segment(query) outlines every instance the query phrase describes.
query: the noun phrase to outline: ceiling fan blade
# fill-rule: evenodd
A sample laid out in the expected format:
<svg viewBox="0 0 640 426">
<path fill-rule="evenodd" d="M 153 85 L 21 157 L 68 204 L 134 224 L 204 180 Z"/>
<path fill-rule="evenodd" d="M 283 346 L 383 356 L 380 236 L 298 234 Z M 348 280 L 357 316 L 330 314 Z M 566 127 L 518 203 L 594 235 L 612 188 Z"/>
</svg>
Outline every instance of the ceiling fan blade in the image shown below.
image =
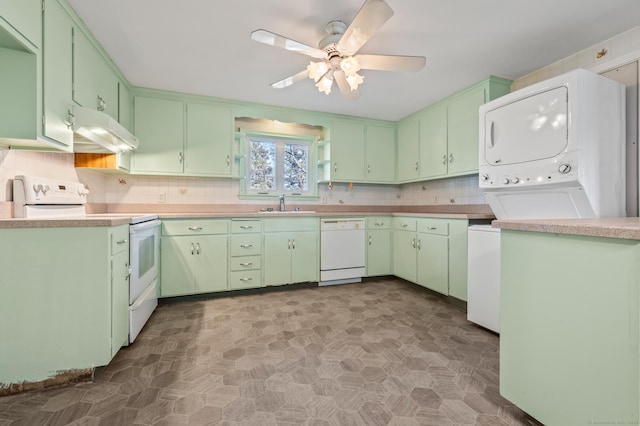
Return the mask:
<svg viewBox="0 0 640 426">
<path fill-rule="evenodd" d="M 309 75 L 309 71 L 306 69 L 296 74 L 276 82 L 271 84 L 272 88 L 280 89 L 288 87 L 302 80 L 306 79 Z"/>
<path fill-rule="evenodd" d="M 337 44 L 338 51 L 345 56 L 353 56 L 385 22 L 393 16 L 394 12 L 383 0 L 366 0 L 366 1 Z"/>
<path fill-rule="evenodd" d="M 307 45 L 287 38 L 265 30 L 260 29 L 252 32 L 251 35 L 251 39 L 265 44 L 304 54 L 319 59 L 326 59 L 328 54 L 324 51 Z"/>
<path fill-rule="evenodd" d="M 344 99 L 349 100 L 357 100 L 360 96 L 360 92 L 357 90 L 352 90 L 349 84 L 346 79 L 345 73 L 340 70 L 334 72 L 333 76 Z"/>
<path fill-rule="evenodd" d="M 354 57 L 362 69 L 393 71 L 419 71 L 426 65 L 426 58 L 421 56 L 406 56 L 384 55 L 375 55 L 359 54 Z"/>
</svg>

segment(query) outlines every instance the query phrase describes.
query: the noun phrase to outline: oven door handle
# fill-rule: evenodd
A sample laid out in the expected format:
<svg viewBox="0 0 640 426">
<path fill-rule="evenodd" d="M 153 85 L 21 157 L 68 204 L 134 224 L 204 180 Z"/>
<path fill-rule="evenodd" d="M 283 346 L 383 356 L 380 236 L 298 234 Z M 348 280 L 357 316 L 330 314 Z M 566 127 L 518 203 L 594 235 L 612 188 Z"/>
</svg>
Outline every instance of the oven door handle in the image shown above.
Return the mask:
<svg viewBox="0 0 640 426">
<path fill-rule="evenodd" d="M 162 224 L 160 220 L 153 220 L 151 221 L 145 222 L 133 225 L 130 226 L 130 233 L 133 234 L 144 231 L 150 229 L 158 227 Z"/>
</svg>

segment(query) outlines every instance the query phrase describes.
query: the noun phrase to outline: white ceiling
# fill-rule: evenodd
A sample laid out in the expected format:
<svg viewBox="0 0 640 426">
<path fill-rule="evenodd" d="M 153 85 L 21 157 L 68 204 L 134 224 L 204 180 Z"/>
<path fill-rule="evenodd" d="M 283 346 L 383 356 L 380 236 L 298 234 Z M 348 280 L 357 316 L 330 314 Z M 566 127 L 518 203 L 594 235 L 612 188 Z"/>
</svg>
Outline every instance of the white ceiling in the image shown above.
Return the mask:
<svg viewBox="0 0 640 426">
<path fill-rule="evenodd" d="M 329 96 L 319 93 L 311 80 L 307 79 L 285 89 L 272 89 L 269 84 L 303 70 L 309 62 L 310 57 L 252 41 L 249 36 L 253 30 L 262 28 L 313 46 L 325 35 L 325 23 L 337 19 L 349 24 L 365 0 L 68 0 L 132 85 L 280 106 L 391 120 L 398 120 L 490 75 L 514 79 L 623 32 L 639 24 L 640 0 L 539 0 L 535 1 L 497 0 L 386 0 L 396 14 L 363 46 L 360 53 L 426 56 L 428 65 L 418 73 L 362 71 L 365 79 L 360 89 L 362 95 L 357 101 L 344 101 L 336 87 Z"/>
</svg>

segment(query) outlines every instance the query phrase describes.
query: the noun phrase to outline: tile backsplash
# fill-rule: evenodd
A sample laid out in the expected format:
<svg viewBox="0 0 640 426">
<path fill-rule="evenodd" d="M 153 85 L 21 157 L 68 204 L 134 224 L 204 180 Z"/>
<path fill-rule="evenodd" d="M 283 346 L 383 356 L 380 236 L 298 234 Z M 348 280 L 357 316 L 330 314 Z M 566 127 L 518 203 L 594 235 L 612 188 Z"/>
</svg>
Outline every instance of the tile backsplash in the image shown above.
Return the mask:
<svg viewBox="0 0 640 426">
<path fill-rule="evenodd" d="M 85 183 L 90 191 L 88 198 L 90 203 L 128 204 L 273 204 L 273 201 L 239 200 L 239 180 L 204 178 L 160 177 L 106 174 L 88 170 L 75 169 L 73 162 L 73 154 L 11 150 L 0 150 L 0 176 L 2 184 L 0 191 L 0 201 L 12 201 L 11 181 L 15 175 L 25 174 L 71 181 L 79 181 Z M 297 204 L 357 205 L 420 205 L 443 204 L 484 204 L 484 197 L 478 186 L 477 175 L 400 185 L 387 185 L 345 184 L 335 183 L 331 189 L 328 184 L 319 184 L 319 201 L 297 202 Z"/>
</svg>

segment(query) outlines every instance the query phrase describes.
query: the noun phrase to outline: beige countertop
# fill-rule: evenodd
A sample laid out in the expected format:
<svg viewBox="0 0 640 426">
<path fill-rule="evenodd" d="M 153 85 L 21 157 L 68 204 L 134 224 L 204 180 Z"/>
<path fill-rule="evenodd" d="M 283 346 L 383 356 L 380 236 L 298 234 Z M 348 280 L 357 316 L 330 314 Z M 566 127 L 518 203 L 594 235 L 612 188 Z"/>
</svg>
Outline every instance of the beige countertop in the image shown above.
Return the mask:
<svg viewBox="0 0 640 426">
<path fill-rule="evenodd" d="M 408 216 L 422 218 L 460 219 L 479 220 L 490 220 L 494 218 L 493 214 L 480 212 L 462 213 L 463 212 L 439 213 L 417 212 L 341 211 L 334 212 L 328 211 L 303 211 L 297 212 L 262 212 L 258 211 L 230 212 L 198 212 L 194 213 L 182 212 L 167 212 L 155 213 L 162 219 L 182 219 L 191 218 L 195 219 L 206 218 L 264 218 L 287 217 L 361 217 L 386 215 L 387 216 Z M 104 213 L 90 214 L 85 217 L 53 218 L 42 219 L 38 218 L 30 219 L 13 218 L 9 219 L 0 219 L 0 228 L 37 228 L 70 227 L 88 227 L 115 226 L 129 223 L 131 217 L 143 215 L 145 213 L 128 213 L 120 212 L 114 214 Z"/>
<path fill-rule="evenodd" d="M 493 226 L 501 229 L 521 231 L 551 233 L 573 235 L 597 237 L 640 240 L 640 218 L 634 217 L 627 218 L 574 219 L 522 220 L 496 220 L 492 222 Z"/>
</svg>

